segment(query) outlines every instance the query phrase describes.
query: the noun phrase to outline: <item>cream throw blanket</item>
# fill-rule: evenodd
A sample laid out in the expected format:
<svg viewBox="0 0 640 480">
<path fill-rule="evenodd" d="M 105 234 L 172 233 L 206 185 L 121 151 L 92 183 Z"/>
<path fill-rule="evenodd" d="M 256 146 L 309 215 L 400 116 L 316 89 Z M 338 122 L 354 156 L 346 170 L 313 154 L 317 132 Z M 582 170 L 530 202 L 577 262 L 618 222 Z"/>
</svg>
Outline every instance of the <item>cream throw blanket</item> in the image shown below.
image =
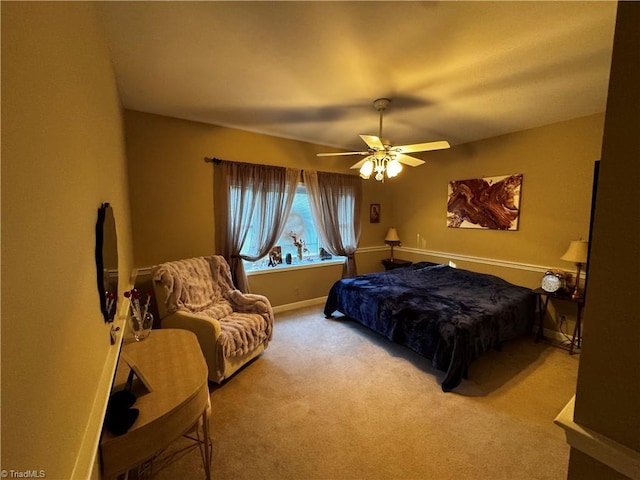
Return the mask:
<svg viewBox="0 0 640 480">
<path fill-rule="evenodd" d="M 265 341 L 271 341 L 273 326 L 273 312 L 269 301 L 265 296 L 254 294 L 245 294 L 236 289 L 233 284 L 229 266 L 223 256 L 207 256 L 169 262 L 159 265 L 153 278 L 154 282 L 160 282 L 166 293 L 166 306 L 169 314 L 181 310 L 215 319 L 219 322 L 221 329 L 220 343 L 225 357 L 247 354 Z"/>
</svg>

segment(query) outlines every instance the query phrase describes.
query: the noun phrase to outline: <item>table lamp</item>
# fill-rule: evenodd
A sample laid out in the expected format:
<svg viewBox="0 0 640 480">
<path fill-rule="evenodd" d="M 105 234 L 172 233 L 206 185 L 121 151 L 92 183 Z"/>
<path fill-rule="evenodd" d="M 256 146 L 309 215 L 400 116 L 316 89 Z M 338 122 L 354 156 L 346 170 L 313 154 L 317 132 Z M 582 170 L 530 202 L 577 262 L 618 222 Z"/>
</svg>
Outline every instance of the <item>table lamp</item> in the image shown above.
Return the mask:
<svg viewBox="0 0 640 480">
<path fill-rule="evenodd" d="M 571 241 L 571 242 L 565 254 L 560 258 L 565 261 L 575 263 L 577 267 L 577 271 L 574 290 L 571 296 L 574 299 L 582 298 L 583 294 L 579 288 L 580 277 L 582 266 L 587 262 L 588 252 L 588 242 L 581 240 Z"/>
<path fill-rule="evenodd" d="M 393 227 L 389 229 L 385 238 L 385 243 L 389 244 L 391 249 L 390 260 L 392 263 L 394 260 L 393 252 L 395 246 L 400 245 L 401 241 L 395 228 Z"/>
</svg>

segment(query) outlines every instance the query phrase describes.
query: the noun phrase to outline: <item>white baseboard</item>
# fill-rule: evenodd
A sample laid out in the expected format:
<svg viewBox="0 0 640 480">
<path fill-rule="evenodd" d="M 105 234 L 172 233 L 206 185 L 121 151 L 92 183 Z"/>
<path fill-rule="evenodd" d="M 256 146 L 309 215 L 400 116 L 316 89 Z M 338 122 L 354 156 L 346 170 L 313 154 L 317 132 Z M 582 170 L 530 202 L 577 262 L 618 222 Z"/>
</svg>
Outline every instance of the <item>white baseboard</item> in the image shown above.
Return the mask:
<svg viewBox="0 0 640 480">
<path fill-rule="evenodd" d="M 631 449 L 599 433 L 584 427 L 574 421 L 575 395 L 556 418 L 554 422 L 565 430 L 567 443 L 571 446 L 633 480 L 640 480 L 640 452 Z"/>
<path fill-rule="evenodd" d="M 79 480 L 93 478 L 98 478 L 98 456 L 100 439 L 102 434 L 103 423 L 118 361 L 126 321 L 126 317 L 118 316 L 109 328 L 118 328 L 115 338 L 115 344 L 111 346 L 105 362 L 92 407 L 90 417 L 84 433 L 80 450 L 76 454 L 76 461 L 70 478 Z"/>
<path fill-rule="evenodd" d="M 84 432 L 80 450 L 76 454 L 76 461 L 71 476 L 72 480 L 100 479 L 99 447 L 104 420 L 122 345 L 130 303 L 128 299 L 125 297 L 118 301 L 118 310 L 113 322 L 105 327 L 113 330 L 114 341 L 107 355 L 92 407 L 88 423 Z M 130 290 L 135 284 L 135 280 L 139 270 L 133 269 L 124 290 Z"/>
</svg>

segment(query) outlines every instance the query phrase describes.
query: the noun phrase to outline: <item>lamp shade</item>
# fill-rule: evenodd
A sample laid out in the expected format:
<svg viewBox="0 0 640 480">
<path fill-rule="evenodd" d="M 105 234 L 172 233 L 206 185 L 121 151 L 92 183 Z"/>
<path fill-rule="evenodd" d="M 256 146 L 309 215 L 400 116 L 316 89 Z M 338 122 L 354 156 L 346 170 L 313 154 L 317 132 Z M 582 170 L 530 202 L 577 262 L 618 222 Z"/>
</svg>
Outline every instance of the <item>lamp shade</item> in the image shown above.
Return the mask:
<svg viewBox="0 0 640 480">
<path fill-rule="evenodd" d="M 577 263 L 581 263 L 583 264 L 587 262 L 588 252 L 588 241 L 576 240 L 578 241 L 571 241 L 571 242 L 565 254 L 560 258 L 563 260 L 568 262 Z"/>
<path fill-rule="evenodd" d="M 368 158 L 362 166 L 361 165 L 360 174 L 361 178 L 366 179 L 368 179 L 372 173 L 374 168 L 374 166 L 373 162 L 369 159 Z"/>
<path fill-rule="evenodd" d="M 385 242 L 400 242 L 400 239 L 397 232 L 395 228 L 393 228 L 393 227 L 389 229 L 385 238 Z"/>
</svg>

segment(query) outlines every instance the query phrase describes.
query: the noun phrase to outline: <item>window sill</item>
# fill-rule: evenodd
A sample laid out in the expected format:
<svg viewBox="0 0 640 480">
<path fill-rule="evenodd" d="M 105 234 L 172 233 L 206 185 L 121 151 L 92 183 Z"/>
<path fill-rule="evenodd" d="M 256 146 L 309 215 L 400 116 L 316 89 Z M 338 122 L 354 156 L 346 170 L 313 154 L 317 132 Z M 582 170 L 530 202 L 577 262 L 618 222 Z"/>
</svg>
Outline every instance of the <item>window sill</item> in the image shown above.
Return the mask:
<svg viewBox="0 0 640 480">
<path fill-rule="evenodd" d="M 285 264 L 287 263 L 280 264 L 274 267 L 268 267 L 257 270 L 246 270 L 247 276 L 250 276 L 295 270 L 305 269 L 339 265 L 343 264 L 345 260 L 343 256 L 328 260 L 322 260 L 302 261 L 301 263 L 293 264 Z"/>
</svg>

